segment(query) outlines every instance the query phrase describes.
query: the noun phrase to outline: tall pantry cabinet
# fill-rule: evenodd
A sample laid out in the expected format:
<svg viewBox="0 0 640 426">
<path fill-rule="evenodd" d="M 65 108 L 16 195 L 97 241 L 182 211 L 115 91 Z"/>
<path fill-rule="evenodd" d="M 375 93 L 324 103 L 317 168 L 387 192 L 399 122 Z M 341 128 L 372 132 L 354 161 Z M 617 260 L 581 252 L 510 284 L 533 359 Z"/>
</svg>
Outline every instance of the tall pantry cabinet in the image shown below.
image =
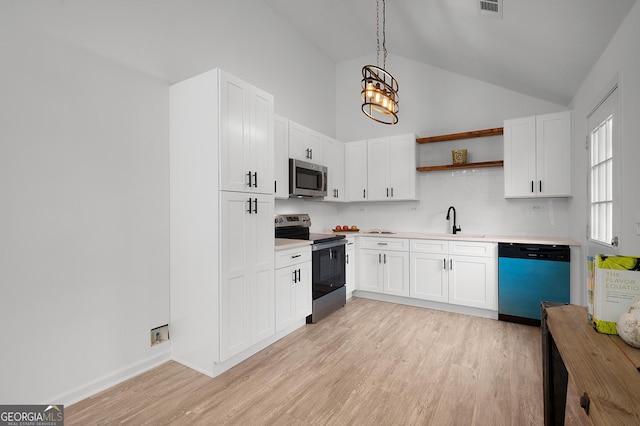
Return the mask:
<svg viewBox="0 0 640 426">
<path fill-rule="evenodd" d="M 172 355 L 175 360 L 212 377 L 223 372 L 269 339 L 275 332 L 274 233 L 273 96 L 220 70 L 216 69 L 171 86 L 170 91 L 170 274 Z"/>
</svg>

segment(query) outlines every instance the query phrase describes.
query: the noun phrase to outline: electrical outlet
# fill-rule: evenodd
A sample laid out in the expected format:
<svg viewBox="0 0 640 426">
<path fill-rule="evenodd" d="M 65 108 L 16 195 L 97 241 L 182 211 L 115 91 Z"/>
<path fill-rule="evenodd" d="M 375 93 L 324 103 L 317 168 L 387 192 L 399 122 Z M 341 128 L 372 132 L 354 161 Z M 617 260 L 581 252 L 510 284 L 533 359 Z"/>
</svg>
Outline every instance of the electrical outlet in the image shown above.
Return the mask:
<svg viewBox="0 0 640 426">
<path fill-rule="evenodd" d="M 166 325 L 160 326 L 150 330 L 150 336 L 151 346 L 164 342 L 169 340 L 169 329 L 168 324 L 164 324 Z"/>
</svg>

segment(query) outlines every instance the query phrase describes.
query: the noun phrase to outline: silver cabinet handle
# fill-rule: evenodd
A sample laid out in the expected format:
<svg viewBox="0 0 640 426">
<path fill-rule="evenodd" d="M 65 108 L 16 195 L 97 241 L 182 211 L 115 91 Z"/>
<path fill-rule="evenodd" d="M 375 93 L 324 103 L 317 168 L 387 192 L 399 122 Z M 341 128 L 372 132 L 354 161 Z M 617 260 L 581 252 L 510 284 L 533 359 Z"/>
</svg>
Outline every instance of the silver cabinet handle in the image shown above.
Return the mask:
<svg viewBox="0 0 640 426">
<path fill-rule="evenodd" d="M 298 254 L 296 255 L 292 255 L 291 258 L 294 259 L 302 256 L 300 255 L 302 254 Z"/>
<path fill-rule="evenodd" d="M 253 173 L 254 177 L 254 182 L 253 186 L 256 187 L 257 187 L 257 183 L 258 181 L 257 176 L 257 172 L 255 172 Z"/>
<path fill-rule="evenodd" d="M 249 198 L 248 203 L 249 203 L 249 207 L 247 211 L 250 215 L 252 212 L 252 200 L 253 199 Z"/>
<path fill-rule="evenodd" d="M 446 270 L 447 268 L 446 262 L 446 258 L 443 258 L 443 269 Z"/>
<path fill-rule="evenodd" d="M 247 174 L 248 178 L 248 186 L 251 187 L 252 185 L 252 174 L 250 170 Z"/>
<path fill-rule="evenodd" d="M 453 268 L 453 262 L 451 258 L 449 264 L 450 262 L 450 270 L 454 269 Z"/>
<path fill-rule="evenodd" d="M 385 265 L 387 263 L 386 258 L 386 254 L 384 254 L 383 257 L 384 261 L 383 262 Z"/>
<path fill-rule="evenodd" d="M 381 255 L 379 252 L 379 263 L 381 263 Z"/>
<path fill-rule="evenodd" d="M 392 186 L 391 191 L 391 197 L 394 197 L 394 191 Z"/>
<path fill-rule="evenodd" d="M 378 242 L 377 245 L 383 246 L 387 246 L 389 244 L 385 242 Z"/>
<path fill-rule="evenodd" d="M 346 264 L 349 264 L 349 254 L 346 254 L 345 256 L 345 260 Z"/>
<path fill-rule="evenodd" d="M 258 207 L 258 201 L 256 197 L 254 200 L 254 213 L 257 214 L 258 214 L 258 210 L 257 205 Z"/>
</svg>

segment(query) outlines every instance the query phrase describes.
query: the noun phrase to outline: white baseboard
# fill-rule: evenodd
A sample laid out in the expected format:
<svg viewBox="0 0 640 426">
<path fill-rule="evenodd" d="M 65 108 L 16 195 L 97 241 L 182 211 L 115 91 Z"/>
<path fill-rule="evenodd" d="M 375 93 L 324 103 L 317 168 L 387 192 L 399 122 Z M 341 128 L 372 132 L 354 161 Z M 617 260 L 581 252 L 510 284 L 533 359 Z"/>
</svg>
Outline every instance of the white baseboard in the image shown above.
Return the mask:
<svg viewBox="0 0 640 426">
<path fill-rule="evenodd" d="M 469 315 L 498 320 L 498 312 L 479 308 L 469 307 L 451 304 L 404 297 L 377 293 L 359 290 L 355 290 L 353 293 L 353 297 L 358 297 L 412 306 L 439 310 L 444 311 Z"/>
<path fill-rule="evenodd" d="M 62 404 L 68 406 L 87 398 L 126 380 L 149 370 L 171 360 L 171 353 L 170 346 L 167 344 L 167 348 L 160 353 L 151 357 L 123 368 L 113 373 L 102 377 L 94 381 L 61 395 L 47 400 Z"/>
</svg>

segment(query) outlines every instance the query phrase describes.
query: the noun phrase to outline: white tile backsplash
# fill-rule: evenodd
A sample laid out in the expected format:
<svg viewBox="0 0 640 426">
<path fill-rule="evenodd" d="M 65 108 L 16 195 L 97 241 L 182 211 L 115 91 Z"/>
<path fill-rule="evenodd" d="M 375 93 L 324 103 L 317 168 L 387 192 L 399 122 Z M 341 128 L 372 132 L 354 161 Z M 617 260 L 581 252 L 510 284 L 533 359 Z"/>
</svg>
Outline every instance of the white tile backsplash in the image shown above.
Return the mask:
<svg viewBox="0 0 640 426">
<path fill-rule="evenodd" d="M 569 237 L 569 208 L 567 199 L 504 199 L 504 172 L 502 166 L 493 168 L 471 169 L 452 171 L 422 172 L 418 174 L 419 201 L 384 202 L 330 203 L 292 199 L 276 201 L 276 213 L 310 213 L 313 222 L 312 230 L 330 229 L 337 225 L 357 225 L 360 229 L 383 228 L 399 232 L 409 231 L 424 232 L 450 232 L 450 223 L 445 219 L 448 206 L 454 206 L 457 213 L 457 222 L 465 233 L 478 234 Z"/>
</svg>

